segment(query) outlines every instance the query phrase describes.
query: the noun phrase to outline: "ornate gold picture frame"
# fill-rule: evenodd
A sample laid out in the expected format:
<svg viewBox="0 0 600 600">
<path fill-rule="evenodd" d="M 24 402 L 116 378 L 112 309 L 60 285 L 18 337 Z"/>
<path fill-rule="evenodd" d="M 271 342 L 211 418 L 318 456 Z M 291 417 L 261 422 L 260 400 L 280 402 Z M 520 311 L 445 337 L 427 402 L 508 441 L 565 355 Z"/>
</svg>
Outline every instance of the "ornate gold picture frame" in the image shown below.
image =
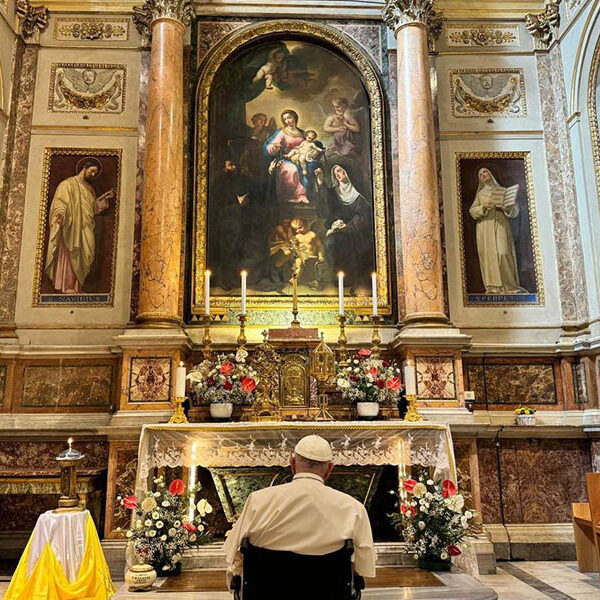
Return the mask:
<svg viewBox="0 0 600 600">
<path fill-rule="evenodd" d="M 204 274 L 207 267 L 208 211 L 210 168 L 210 98 L 212 88 L 221 66 L 233 55 L 264 40 L 275 43 L 282 39 L 321 45 L 330 52 L 336 53 L 356 70 L 368 98 L 370 115 L 369 124 L 371 161 L 369 194 L 372 200 L 373 213 L 374 258 L 377 274 L 378 307 L 381 314 L 391 314 L 392 298 L 390 248 L 388 225 L 384 136 L 384 108 L 382 87 L 375 67 L 363 51 L 345 35 L 330 27 L 306 21 L 281 20 L 254 24 L 238 29 L 217 45 L 203 66 L 198 83 L 196 101 L 195 184 L 191 308 L 193 314 L 204 314 Z M 248 295 L 249 309 L 272 309 L 289 310 L 292 298 L 286 293 L 270 295 Z M 338 304 L 337 295 L 300 295 L 300 308 L 334 310 Z M 239 293 L 211 295 L 211 311 L 221 313 L 229 310 L 239 310 L 241 304 Z M 371 293 L 367 295 L 346 295 L 345 305 L 348 310 L 367 312 L 372 305 Z"/>
</svg>

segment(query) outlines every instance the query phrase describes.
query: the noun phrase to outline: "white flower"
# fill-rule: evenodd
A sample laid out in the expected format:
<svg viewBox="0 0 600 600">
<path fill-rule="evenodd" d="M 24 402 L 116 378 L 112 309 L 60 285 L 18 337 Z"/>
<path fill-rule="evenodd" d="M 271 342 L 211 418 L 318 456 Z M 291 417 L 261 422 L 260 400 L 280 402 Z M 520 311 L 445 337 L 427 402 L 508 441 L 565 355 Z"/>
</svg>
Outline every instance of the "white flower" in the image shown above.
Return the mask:
<svg viewBox="0 0 600 600">
<path fill-rule="evenodd" d="M 164 507 L 169 507 L 171 505 L 170 501 L 166 500 L 165 500 L 160 504 Z"/>
<path fill-rule="evenodd" d="M 419 521 L 418 524 L 419 529 L 422 530 L 425 528 L 425 523 L 423 521 Z"/>
<path fill-rule="evenodd" d="M 165 541 L 167 540 L 167 536 L 166 535 L 162 535 L 160 538 L 161 541 Z"/>
<path fill-rule="evenodd" d="M 149 496 L 144 499 L 141 504 L 142 511 L 146 512 L 147 513 L 152 512 L 157 506 L 157 505 L 156 501 L 153 496 Z"/>
<path fill-rule="evenodd" d="M 155 537 L 157 533 L 155 530 L 150 530 L 149 533 L 149 537 Z"/>
<path fill-rule="evenodd" d="M 471 511 L 467 510 L 464 515 L 467 519 L 471 519 L 473 517 L 473 513 Z"/>
<path fill-rule="evenodd" d="M 195 534 L 191 534 L 189 539 L 190 539 L 191 543 L 192 542 L 196 541 L 196 536 Z"/>
<path fill-rule="evenodd" d="M 174 523 L 174 527 L 177 528 L 181 527 L 181 521 L 177 520 Z"/>
<path fill-rule="evenodd" d="M 137 520 L 136 523 L 136 528 L 137 530 L 141 530 L 143 527 L 142 521 L 141 520 Z"/>
<path fill-rule="evenodd" d="M 346 379 L 340 377 L 340 378 L 337 379 L 337 385 L 339 388 L 346 389 L 350 388 L 351 386 L 350 382 Z"/>
<path fill-rule="evenodd" d="M 129 531 L 127 531 L 126 535 L 129 539 L 130 538 L 133 536 L 133 533 L 130 529 Z"/>
<path fill-rule="evenodd" d="M 205 525 L 199 524 L 197 526 L 197 531 L 201 532 L 204 531 L 205 527 L 203 526 Z"/>
<path fill-rule="evenodd" d="M 171 537 L 175 536 L 176 534 L 177 533 L 175 528 L 170 528 L 168 531 L 168 535 Z"/>
<path fill-rule="evenodd" d="M 151 515 L 154 520 L 156 520 L 160 518 L 160 515 L 158 511 L 156 511 L 151 514 L 153 515 Z"/>
<path fill-rule="evenodd" d="M 158 492 L 156 492 L 153 494 L 155 498 L 156 498 L 160 497 L 160 493 Z"/>
<path fill-rule="evenodd" d="M 427 485 L 433 485 L 434 483 L 434 481 L 430 479 L 427 480 Z"/>
<path fill-rule="evenodd" d="M 203 517 L 213 512 L 213 509 L 209 502 L 205 499 L 201 499 L 197 504 L 197 509 L 201 517 Z"/>
<path fill-rule="evenodd" d="M 359 360 L 358 359 L 354 359 L 353 362 L 353 363 L 357 365 L 359 364 Z M 355 370 L 356 372 L 356 369 Z"/>
<path fill-rule="evenodd" d="M 156 525 L 157 529 L 161 529 L 164 525 L 163 521 L 160 521 L 160 520 L 156 522 Z"/>
<path fill-rule="evenodd" d="M 148 519 L 146 519 L 146 521 L 144 523 L 145 526 L 148 527 L 152 526 L 152 520 Z"/>
<path fill-rule="evenodd" d="M 248 352 L 243 348 L 239 348 L 236 353 L 235 358 L 237 362 L 244 362 L 248 355 Z"/>
<path fill-rule="evenodd" d="M 458 494 L 457 495 L 451 496 L 445 499 L 445 504 L 452 510 L 457 513 L 461 512 L 464 506 L 464 499 L 462 495 Z"/>
<path fill-rule="evenodd" d="M 446 551 L 443 551 L 440 555 L 440 557 L 443 561 L 444 560 L 448 559 L 448 555 Z"/>
<path fill-rule="evenodd" d="M 171 565 L 164 565 L 162 568 L 163 571 L 166 571 L 171 569 Z"/>
<path fill-rule="evenodd" d="M 418 498 L 422 497 L 427 491 L 426 487 L 423 483 L 419 482 L 414 487 L 413 491 L 413 495 Z"/>
</svg>

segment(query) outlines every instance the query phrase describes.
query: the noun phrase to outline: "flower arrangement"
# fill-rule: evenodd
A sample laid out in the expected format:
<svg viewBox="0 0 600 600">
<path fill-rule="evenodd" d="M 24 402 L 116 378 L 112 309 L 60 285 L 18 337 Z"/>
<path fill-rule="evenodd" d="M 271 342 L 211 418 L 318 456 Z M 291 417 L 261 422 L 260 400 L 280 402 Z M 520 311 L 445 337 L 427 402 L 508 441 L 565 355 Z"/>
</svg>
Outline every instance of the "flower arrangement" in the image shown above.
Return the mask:
<svg viewBox="0 0 600 600">
<path fill-rule="evenodd" d="M 422 565 L 440 562 L 445 562 L 448 569 L 451 556 L 461 555 L 460 543 L 467 535 L 475 531 L 471 522 L 475 515 L 474 511 L 466 510 L 463 496 L 459 494 L 455 483 L 450 480 L 432 480 L 427 473 L 421 473 L 418 480 L 406 479 L 402 482 L 405 498 L 401 500 L 399 513 L 392 515 L 392 522 L 399 531 L 403 532 L 404 538 L 412 546 L 417 557 Z"/>
<path fill-rule="evenodd" d="M 402 390 L 402 382 L 400 378 L 400 370 L 395 363 L 382 360 L 374 357 L 371 350 L 363 348 L 351 359 L 348 366 L 338 365 L 336 380 L 336 387 L 342 393 L 342 397 L 353 402 L 364 402 L 391 403 L 398 400 Z"/>
<path fill-rule="evenodd" d="M 520 405 L 520 406 L 515 409 L 515 414 L 518 415 L 525 415 L 527 416 L 531 415 L 535 415 L 536 411 L 534 408 L 529 407 Z"/>
<path fill-rule="evenodd" d="M 226 403 L 239 404 L 251 404 L 255 390 L 259 381 L 256 371 L 246 363 L 247 351 L 240 348 L 235 354 L 218 355 L 215 362 L 205 361 L 193 367 L 187 375 L 187 379 L 190 380 L 196 391 L 207 401 L 212 404 L 222 404 Z"/>
<path fill-rule="evenodd" d="M 212 511 L 212 507 L 205 499 L 201 499 L 193 508 L 194 516 L 190 517 L 193 500 L 199 486 L 187 490 L 182 479 L 174 479 L 167 488 L 163 477 L 154 478 L 157 490 L 156 492 L 149 491 L 140 503 L 136 496 L 127 496 L 120 501 L 124 507 L 133 511 L 132 525 L 126 535 L 138 560 L 152 565 L 159 575 L 174 570 L 183 557 L 183 552 L 187 547 L 205 544 L 211 540 L 204 519 Z"/>
</svg>

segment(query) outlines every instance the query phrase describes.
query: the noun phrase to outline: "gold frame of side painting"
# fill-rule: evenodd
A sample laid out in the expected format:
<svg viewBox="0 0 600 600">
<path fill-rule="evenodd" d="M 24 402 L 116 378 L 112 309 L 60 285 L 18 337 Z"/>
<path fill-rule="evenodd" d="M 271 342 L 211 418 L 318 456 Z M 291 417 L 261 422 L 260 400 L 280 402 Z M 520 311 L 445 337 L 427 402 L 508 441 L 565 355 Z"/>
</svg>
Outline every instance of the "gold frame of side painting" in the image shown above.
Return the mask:
<svg viewBox="0 0 600 600">
<path fill-rule="evenodd" d="M 33 307 L 90 307 L 113 306 L 114 300 L 114 291 L 117 262 L 117 248 L 119 227 L 122 159 L 122 149 L 116 148 L 101 149 L 70 147 L 66 148 L 56 147 L 45 147 L 44 152 L 42 170 L 42 182 L 39 208 L 35 263 L 33 290 Z M 42 294 L 42 281 L 45 259 L 45 238 L 47 222 L 48 203 L 52 201 L 47 197 L 49 191 L 51 162 L 54 155 L 69 155 L 82 157 L 113 157 L 117 159 L 114 208 L 115 218 L 112 243 L 113 248 L 111 264 L 110 285 L 109 292 L 99 294 L 83 292 L 77 295 L 61 294 Z M 56 296 L 55 300 L 42 301 L 42 296 Z M 59 300 L 63 296 L 65 300 Z"/>
<path fill-rule="evenodd" d="M 207 246 L 207 222 L 209 143 L 209 105 L 211 86 L 220 67 L 231 55 L 242 47 L 263 37 L 267 40 L 279 35 L 289 35 L 294 39 L 303 39 L 308 42 L 324 43 L 340 54 L 356 69 L 357 76 L 361 79 L 370 102 L 371 116 L 370 128 L 372 147 L 372 192 L 374 211 L 375 256 L 377 273 L 378 309 L 381 314 L 390 314 L 392 309 L 390 242 L 388 233 L 387 190 L 384 133 L 384 105 L 382 88 L 376 68 L 362 50 L 344 34 L 330 27 L 309 21 L 289 20 L 279 20 L 253 24 L 239 29 L 227 37 L 215 47 L 203 66 L 196 92 L 196 114 L 194 228 L 192 264 L 191 308 L 193 314 L 204 314 L 204 273 L 206 268 Z M 289 296 L 248 296 L 248 307 L 252 309 L 272 309 L 289 310 L 292 300 Z M 339 304 L 337 296 L 318 296 L 300 297 L 300 308 L 335 310 Z M 228 309 L 239 310 L 242 306 L 238 295 L 211 296 L 211 309 L 220 313 Z M 345 297 L 345 307 L 350 310 L 370 311 L 372 299 L 371 295 L 358 297 Z"/>
<path fill-rule="evenodd" d="M 461 282 L 464 306 L 473 307 L 497 307 L 504 306 L 537 307 L 544 305 L 545 297 L 543 282 L 541 256 L 536 211 L 531 152 L 527 151 L 518 151 L 514 152 L 473 152 L 455 153 L 455 175 L 456 179 L 458 230 L 460 249 Z M 523 163 L 526 181 L 527 201 L 533 260 L 535 275 L 536 293 L 522 294 L 523 299 L 519 301 L 520 294 L 503 294 L 469 293 L 467 289 L 465 243 L 463 216 L 463 195 L 461 173 L 461 161 L 465 159 L 484 161 L 498 159 L 521 159 Z M 535 298 L 526 298 L 526 296 L 535 296 Z"/>
</svg>

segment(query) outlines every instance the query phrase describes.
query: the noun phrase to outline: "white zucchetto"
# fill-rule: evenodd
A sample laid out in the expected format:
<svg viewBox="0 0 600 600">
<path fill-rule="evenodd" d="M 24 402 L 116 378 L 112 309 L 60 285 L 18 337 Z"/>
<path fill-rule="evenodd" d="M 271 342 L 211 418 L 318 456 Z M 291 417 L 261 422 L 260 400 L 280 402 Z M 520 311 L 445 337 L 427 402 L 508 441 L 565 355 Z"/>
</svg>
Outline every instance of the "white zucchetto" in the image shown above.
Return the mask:
<svg viewBox="0 0 600 600">
<path fill-rule="evenodd" d="M 295 453 L 305 458 L 316 461 L 324 462 L 333 461 L 333 453 L 330 445 L 323 437 L 316 435 L 309 435 L 300 440 L 295 447 Z"/>
</svg>

